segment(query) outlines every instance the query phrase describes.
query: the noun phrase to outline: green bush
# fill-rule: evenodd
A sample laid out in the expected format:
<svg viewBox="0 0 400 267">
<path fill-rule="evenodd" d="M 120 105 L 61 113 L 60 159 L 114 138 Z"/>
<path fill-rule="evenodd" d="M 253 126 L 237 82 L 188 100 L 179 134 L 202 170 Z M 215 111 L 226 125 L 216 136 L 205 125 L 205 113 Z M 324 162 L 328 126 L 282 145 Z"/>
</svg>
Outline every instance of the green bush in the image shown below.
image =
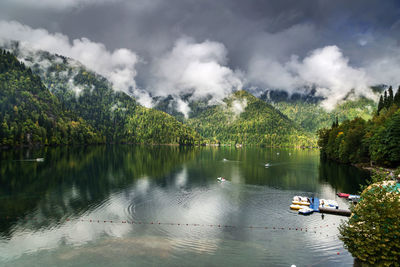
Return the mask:
<svg viewBox="0 0 400 267">
<path fill-rule="evenodd" d="M 339 228 L 340 234 L 340 238 L 344 243 L 344 245 L 353 256 L 364 262 L 375 265 L 382 266 L 400 266 L 400 185 L 392 181 L 377 182 L 386 178 L 386 174 L 381 172 L 374 175 L 372 181 L 374 183 L 366 188 L 361 195 L 361 199 L 357 206 L 352 207 L 353 216 L 347 221 L 341 224 Z"/>
</svg>

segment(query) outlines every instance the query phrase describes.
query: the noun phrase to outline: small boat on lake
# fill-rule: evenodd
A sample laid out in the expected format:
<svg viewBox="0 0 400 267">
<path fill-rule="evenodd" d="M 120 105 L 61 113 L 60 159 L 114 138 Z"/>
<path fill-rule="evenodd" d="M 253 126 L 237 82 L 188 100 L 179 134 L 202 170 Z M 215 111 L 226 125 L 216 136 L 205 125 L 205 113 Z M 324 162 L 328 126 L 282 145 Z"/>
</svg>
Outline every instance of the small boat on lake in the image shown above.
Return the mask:
<svg viewBox="0 0 400 267">
<path fill-rule="evenodd" d="M 351 195 L 350 194 L 344 193 L 337 193 L 337 197 L 338 196 L 342 198 L 347 198 Z"/>
<path fill-rule="evenodd" d="M 336 210 L 339 206 L 338 204 L 335 200 L 321 199 L 320 199 L 320 207 L 335 208 Z"/>
<path fill-rule="evenodd" d="M 349 195 L 348 198 L 350 200 L 356 200 L 360 198 L 360 196 L 358 195 Z"/>
<path fill-rule="evenodd" d="M 308 197 L 300 196 L 294 196 L 292 202 L 293 206 L 294 205 L 309 206 L 310 204 L 309 199 Z"/>
<path fill-rule="evenodd" d="M 297 210 L 303 209 L 303 208 L 307 206 L 302 205 L 298 205 L 292 204 L 291 206 L 290 204 L 290 209 Z"/>
<path fill-rule="evenodd" d="M 222 177 L 218 177 L 217 180 L 221 182 L 227 181 L 226 180 L 226 179 Z"/>
<path fill-rule="evenodd" d="M 315 210 L 309 207 L 303 207 L 303 208 L 299 210 L 299 214 L 306 215 L 312 214 L 314 211 Z"/>
</svg>

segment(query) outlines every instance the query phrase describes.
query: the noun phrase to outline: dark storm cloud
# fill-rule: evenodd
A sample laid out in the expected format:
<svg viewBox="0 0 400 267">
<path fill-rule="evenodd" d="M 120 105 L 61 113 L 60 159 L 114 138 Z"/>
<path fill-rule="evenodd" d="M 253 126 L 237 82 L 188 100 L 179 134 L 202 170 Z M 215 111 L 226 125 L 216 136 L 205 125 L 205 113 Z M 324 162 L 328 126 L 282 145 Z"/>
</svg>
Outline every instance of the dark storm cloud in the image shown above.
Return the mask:
<svg viewBox="0 0 400 267">
<path fill-rule="evenodd" d="M 211 67 L 218 67 L 222 76 L 215 77 L 215 81 L 224 79 L 223 84 L 231 84 L 232 79 L 237 88 L 236 79 L 240 79 L 245 86 L 280 88 L 292 91 L 302 86 L 314 83 L 321 87 L 321 94 L 337 93 L 337 99 L 343 95 L 342 86 L 353 86 L 362 91 L 362 87 L 374 83 L 400 83 L 394 72 L 400 69 L 399 47 L 400 29 L 400 5 L 398 0 L 375 1 L 371 0 L 334 1 L 328 0 L 280 0 L 254 0 L 250 1 L 228 0 L 148 0 L 144 1 L 134 0 L 62 0 L 58 1 L 44 0 L 38 2 L 33 0 L 5 0 L 0 13 L 2 20 L 15 20 L 35 28 L 43 28 L 53 32 L 60 32 L 72 39 L 85 37 L 95 42 L 103 43 L 109 49 L 128 48 L 139 56 L 142 63 L 136 65 L 138 74 L 135 78 L 138 85 L 149 90 L 154 94 L 158 94 L 160 83 L 169 83 L 171 87 L 190 86 L 197 88 L 198 84 L 193 85 L 193 80 L 172 80 L 167 77 L 166 66 L 175 61 L 182 62 L 184 68 L 193 67 L 193 63 L 202 63 L 200 70 L 207 74 Z M 336 60 L 333 69 L 339 67 L 344 71 L 337 74 L 334 81 L 324 75 L 316 77 L 310 75 L 313 68 L 310 63 L 317 64 L 325 60 Z M 357 73 L 356 79 L 348 78 L 349 73 Z M 390 67 L 394 70 L 390 72 L 380 69 Z M 204 60 L 211 64 L 204 65 Z M 176 71 L 183 67 L 177 66 Z M 309 72 L 302 70 L 307 67 Z"/>
<path fill-rule="evenodd" d="M 111 48 L 124 47 L 146 51 L 148 47 L 155 50 L 170 46 L 182 35 L 192 36 L 200 41 L 207 39 L 215 40 L 224 43 L 231 50 L 246 52 L 246 47 L 241 47 L 242 41 L 267 32 L 271 34 L 277 33 L 298 24 L 311 24 L 315 26 L 318 34 L 315 38 L 320 42 L 334 44 L 338 40 L 343 43 L 350 35 L 369 30 L 386 32 L 400 18 L 398 1 L 373 1 L 365 0 L 341 1 L 321 0 L 317 1 L 307 0 L 299 1 L 287 0 L 275 1 L 261 0 L 245 1 L 221 0 L 217 1 L 205 0 L 171 0 L 167 1 L 155 0 L 138 1 L 108 0 L 97 1 L 91 0 L 64 0 L 58 1 L 6 0 L 5 8 L 0 11 L 2 16 L 25 23 L 33 27 L 57 28 L 72 38 L 79 38 L 83 36 L 104 43 Z M 287 42 L 296 42 L 296 40 L 287 40 Z"/>
</svg>

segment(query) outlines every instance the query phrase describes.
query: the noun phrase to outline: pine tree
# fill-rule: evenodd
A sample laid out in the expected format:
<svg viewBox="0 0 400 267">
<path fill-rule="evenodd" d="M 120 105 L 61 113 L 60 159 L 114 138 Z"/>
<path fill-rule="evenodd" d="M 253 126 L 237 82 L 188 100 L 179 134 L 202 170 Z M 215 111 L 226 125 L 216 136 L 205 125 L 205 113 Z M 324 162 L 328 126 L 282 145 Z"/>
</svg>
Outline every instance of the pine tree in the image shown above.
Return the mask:
<svg viewBox="0 0 400 267">
<path fill-rule="evenodd" d="M 379 101 L 377 111 L 378 116 L 380 112 L 384 106 L 384 103 L 382 95 L 381 94 Z"/>
<path fill-rule="evenodd" d="M 388 106 L 388 102 L 387 91 L 385 91 L 384 94 L 384 100 L 383 98 L 384 107 L 387 108 Z"/>
<path fill-rule="evenodd" d="M 394 97 L 394 101 L 393 99 L 394 104 L 396 104 L 399 108 L 400 106 L 400 85 Z"/>
<path fill-rule="evenodd" d="M 388 94 L 389 93 L 387 101 L 388 101 L 387 106 L 387 108 L 390 108 L 393 103 L 393 90 L 391 85 L 388 90 Z"/>
</svg>

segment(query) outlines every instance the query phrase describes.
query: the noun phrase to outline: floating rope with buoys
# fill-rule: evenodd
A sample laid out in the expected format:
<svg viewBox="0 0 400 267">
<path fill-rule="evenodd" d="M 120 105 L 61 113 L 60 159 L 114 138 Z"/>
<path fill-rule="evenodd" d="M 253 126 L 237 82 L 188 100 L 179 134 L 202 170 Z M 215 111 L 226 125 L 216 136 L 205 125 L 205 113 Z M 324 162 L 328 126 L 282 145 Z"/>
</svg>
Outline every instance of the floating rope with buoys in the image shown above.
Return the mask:
<svg viewBox="0 0 400 267">
<path fill-rule="evenodd" d="M 326 228 L 335 227 L 338 225 L 334 223 L 315 226 L 303 227 L 305 226 L 288 226 L 284 227 L 280 226 L 262 226 L 252 225 L 244 226 L 236 225 L 214 224 L 187 223 L 177 222 L 144 221 L 136 220 L 125 220 L 117 219 L 113 220 L 95 219 L 73 219 L 67 218 L 58 220 L 60 222 L 78 222 L 102 224 L 121 224 L 144 225 L 162 225 L 166 226 L 189 227 L 198 227 L 223 229 L 261 230 L 272 230 L 281 231 L 285 230 L 289 231 L 319 234 L 323 237 L 332 237 L 337 235 L 333 235 L 329 236 L 319 230 Z M 43 222 L 46 219 L 31 217 L 13 217 L 8 216 L 4 217 L 0 217 L 0 220 L 14 220 L 12 219 L 27 221 Z"/>
</svg>

